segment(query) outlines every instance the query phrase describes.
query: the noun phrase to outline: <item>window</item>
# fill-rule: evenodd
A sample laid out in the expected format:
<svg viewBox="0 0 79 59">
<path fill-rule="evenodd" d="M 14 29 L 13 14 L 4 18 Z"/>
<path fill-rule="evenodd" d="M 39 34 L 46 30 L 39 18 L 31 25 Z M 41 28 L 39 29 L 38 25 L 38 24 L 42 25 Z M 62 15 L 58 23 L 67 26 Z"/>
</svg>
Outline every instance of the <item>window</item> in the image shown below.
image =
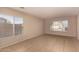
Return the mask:
<svg viewBox="0 0 79 59">
<path fill-rule="evenodd" d="M 15 29 L 15 35 L 21 34 L 22 32 L 23 26 L 22 28 L 23 22 L 23 18 L 17 17 L 15 17 L 14 23 L 15 27 L 14 25 Z"/>
<path fill-rule="evenodd" d="M 50 30 L 53 31 L 63 31 L 63 32 L 67 31 L 68 27 L 68 20 L 55 20 L 57 21 L 53 21 L 50 27 Z"/>
<path fill-rule="evenodd" d="M 17 35 L 22 33 L 22 29 L 23 27 L 22 26 L 23 22 L 23 18 L 15 16 L 11 16 L 2 14 L 0 14 L 0 38 L 14 35 Z"/>
</svg>

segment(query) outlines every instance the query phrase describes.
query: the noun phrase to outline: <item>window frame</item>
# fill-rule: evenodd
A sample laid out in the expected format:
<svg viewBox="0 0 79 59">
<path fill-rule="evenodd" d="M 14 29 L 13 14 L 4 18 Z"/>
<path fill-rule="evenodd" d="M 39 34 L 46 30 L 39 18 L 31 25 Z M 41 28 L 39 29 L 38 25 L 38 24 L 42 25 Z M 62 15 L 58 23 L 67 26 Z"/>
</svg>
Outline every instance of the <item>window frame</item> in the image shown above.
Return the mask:
<svg viewBox="0 0 79 59">
<path fill-rule="evenodd" d="M 2 19 L 3 18 L 8 19 L 5 17 L 9 16 L 7 17 L 12 17 L 13 18 L 12 22 L 13 20 L 12 28 L 12 32 L 8 32 L 8 33 L 12 33 L 12 35 L 4 36 L 3 34 L 3 37 L 0 37 L 1 38 L 9 37 L 12 36 L 16 36 L 15 31 L 16 30 L 15 27 L 15 19 L 16 21 L 15 17 L 17 17 L 21 18 L 21 20 L 23 23 L 20 25 L 23 26 L 24 21 L 24 18 L 19 16 L 16 16 L 12 15 L 14 16 L 5 14 L 0 13 L 0 15 L 2 15 Z M 20 35 L 23 33 L 23 29 L 22 32 Z M 17 35 L 19 35 L 18 33 Z M 24 27 L 22 27 L 22 28 L 23 28 Z M 0 16 L 0 17 L 1 17 L 1 16 Z"/>
<path fill-rule="evenodd" d="M 68 30 L 69 24 L 69 20 L 66 18 L 57 18 L 54 20 L 53 19 L 50 25 L 49 24 L 50 30 L 51 31 L 56 32 L 67 32 Z M 60 22 L 67 21 L 67 29 L 65 26 L 65 31 L 64 30 L 60 31 L 55 30 L 57 31 L 53 30 L 52 30 L 51 26 L 52 28 L 52 22 L 53 22 L 57 21 L 55 22 L 60 21 L 62 21 Z"/>
</svg>

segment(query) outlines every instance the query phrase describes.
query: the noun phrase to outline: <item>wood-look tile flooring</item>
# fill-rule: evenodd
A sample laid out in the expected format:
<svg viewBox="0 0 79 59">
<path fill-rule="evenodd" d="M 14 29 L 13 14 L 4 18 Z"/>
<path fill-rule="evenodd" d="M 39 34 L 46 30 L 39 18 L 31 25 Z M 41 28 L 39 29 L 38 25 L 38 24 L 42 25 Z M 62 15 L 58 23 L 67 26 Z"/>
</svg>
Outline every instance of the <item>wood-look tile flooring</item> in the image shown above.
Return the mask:
<svg viewBox="0 0 79 59">
<path fill-rule="evenodd" d="M 0 50 L 2 52 L 78 52 L 79 50 L 79 40 L 75 39 L 77 38 L 67 37 L 56 36 L 48 35 L 45 35 L 35 38 L 27 40 L 24 41 L 11 46 L 4 48 Z"/>
</svg>

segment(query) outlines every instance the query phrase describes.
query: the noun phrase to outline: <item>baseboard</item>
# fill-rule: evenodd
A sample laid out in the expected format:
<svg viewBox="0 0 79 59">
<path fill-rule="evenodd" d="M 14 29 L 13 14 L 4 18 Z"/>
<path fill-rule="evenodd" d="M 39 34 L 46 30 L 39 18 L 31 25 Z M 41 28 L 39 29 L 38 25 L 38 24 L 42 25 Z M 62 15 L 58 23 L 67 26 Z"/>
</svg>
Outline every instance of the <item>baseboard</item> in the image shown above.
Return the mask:
<svg viewBox="0 0 79 59">
<path fill-rule="evenodd" d="M 50 34 L 46 34 L 44 35 L 55 36 L 64 37 L 73 38 L 77 39 L 77 37 L 67 36 L 60 35 Z"/>
</svg>

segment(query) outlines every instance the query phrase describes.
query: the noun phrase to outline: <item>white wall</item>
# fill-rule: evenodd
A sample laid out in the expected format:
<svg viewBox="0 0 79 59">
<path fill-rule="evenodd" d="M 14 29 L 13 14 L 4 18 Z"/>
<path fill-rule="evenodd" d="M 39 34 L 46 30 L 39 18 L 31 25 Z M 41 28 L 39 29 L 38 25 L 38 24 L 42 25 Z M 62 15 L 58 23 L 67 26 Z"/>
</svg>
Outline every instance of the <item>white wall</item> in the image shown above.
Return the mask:
<svg viewBox="0 0 79 59">
<path fill-rule="evenodd" d="M 0 48 L 8 46 L 16 43 L 24 40 L 31 39 L 31 38 L 39 36 L 43 34 L 43 20 L 41 20 L 37 18 L 27 14 L 25 14 L 21 12 L 7 8 L 0 8 L 0 13 L 7 14 L 7 15 L 20 16 L 24 18 L 24 22 L 23 27 L 24 25 L 23 34 L 22 35 L 14 36 L 7 37 L 3 38 L 0 38 Z"/>
</svg>

